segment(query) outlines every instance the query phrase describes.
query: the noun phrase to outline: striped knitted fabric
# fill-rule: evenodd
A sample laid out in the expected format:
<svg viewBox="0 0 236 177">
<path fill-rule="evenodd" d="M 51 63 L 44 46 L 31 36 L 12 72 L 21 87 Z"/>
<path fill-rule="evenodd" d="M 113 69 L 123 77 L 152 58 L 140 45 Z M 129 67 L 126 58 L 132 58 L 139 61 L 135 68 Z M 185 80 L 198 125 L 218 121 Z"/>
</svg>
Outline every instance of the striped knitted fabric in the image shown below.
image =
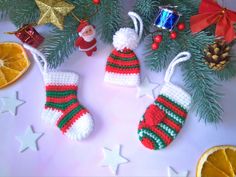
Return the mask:
<svg viewBox="0 0 236 177">
<path fill-rule="evenodd" d="M 46 102 L 45 107 L 43 111 L 42 118 L 48 122 L 52 124 L 56 124 L 63 133 L 71 139 L 76 140 L 80 140 L 87 137 L 91 133 L 93 129 L 93 121 L 88 111 L 78 102 L 77 97 L 78 82 L 79 78 L 77 74 L 73 73 L 59 72 L 53 72 L 44 74 L 44 79 L 46 86 Z"/>
<path fill-rule="evenodd" d="M 106 66 L 106 71 L 104 81 L 110 83 L 123 86 L 135 86 L 139 85 L 140 81 L 140 64 L 138 59 L 136 55 L 132 50 L 126 49 L 122 52 L 115 49 L 114 49 L 108 58 L 108 60 Z"/>
<path fill-rule="evenodd" d="M 139 124 L 138 130 L 139 138 L 143 145 L 149 149 L 158 150 L 164 148 L 170 144 L 176 137 L 182 128 L 185 122 L 191 101 L 190 95 L 180 88 L 176 86 L 171 83 L 166 83 L 162 88 L 159 95 L 153 104 L 148 107 L 142 119 Z"/>
</svg>

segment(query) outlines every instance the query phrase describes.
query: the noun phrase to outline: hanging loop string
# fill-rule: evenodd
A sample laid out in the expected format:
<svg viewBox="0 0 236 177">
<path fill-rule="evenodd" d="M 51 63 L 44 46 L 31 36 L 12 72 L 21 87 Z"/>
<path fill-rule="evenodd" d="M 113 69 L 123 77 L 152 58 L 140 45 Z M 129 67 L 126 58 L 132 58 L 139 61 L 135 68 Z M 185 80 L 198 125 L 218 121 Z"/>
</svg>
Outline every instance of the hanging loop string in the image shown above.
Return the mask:
<svg viewBox="0 0 236 177">
<path fill-rule="evenodd" d="M 166 82 L 170 82 L 170 81 L 175 69 L 175 66 L 180 63 L 188 60 L 191 58 L 191 54 L 188 52 L 182 52 L 180 53 L 173 59 L 168 68 L 165 75 L 164 81 Z"/>
<path fill-rule="evenodd" d="M 37 63 L 42 74 L 45 73 L 47 73 L 47 62 L 45 56 L 38 50 L 26 44 L 23 44 L 24 47 L 31 52 L 34 58 Z"/>
<path fill-rule="evenodd" d="M 141 40 L 143 32 L 143 22 L 141 18 L 137 13 L 133 12 L 129 12 L 128 14 L 133 21 L 135 29 L 135 31 L 139 36 L 139 41 Z M 138 27 L 138 21 L 140 25 L 139 29 Z"/>
</svg>

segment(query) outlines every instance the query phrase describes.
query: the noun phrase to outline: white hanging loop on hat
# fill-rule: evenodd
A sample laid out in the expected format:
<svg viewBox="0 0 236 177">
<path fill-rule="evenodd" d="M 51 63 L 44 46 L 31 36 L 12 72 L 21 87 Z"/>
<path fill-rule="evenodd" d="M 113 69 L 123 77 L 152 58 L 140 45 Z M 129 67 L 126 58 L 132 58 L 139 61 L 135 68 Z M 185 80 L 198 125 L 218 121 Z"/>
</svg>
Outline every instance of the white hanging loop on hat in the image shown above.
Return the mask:
<svg viewBox="0 0 236 177">
<path fill-rule="evenodd" d="M 32 47 L 27 44 L 23 44 L 24 47 L 31 52 L 34 58 L 37 63 L 42 74 L 45 73 L 47 73 L 47 65 L 48 65 L 45 57 L 40 51 Z"/>
<path fill-rule="evenodd" d="M 170 81 L 175 69 L 175 66 L 180 63 L 188 60 L 191 58 L 191 54 L 190 53 L 185 51 L 186 52 L 182 52 L 177 55 L 172 61 L 166 71 L 165 77 L 164 80 L 166 82 L 170 82 Z"/>
<path fill-rule="evenodd" d="M 128 14 L 133 21 L 135 29 L 135 31 L 138 35 L 139 37 L 139 41 L 141 40 L 143 32 L 143 22 L 141 18 L 137 13 L 133 12 L 129 12 Z M 140 25 L 140 27 L 138 27 L 138 26 L 138 21 Z"/>
</svg>

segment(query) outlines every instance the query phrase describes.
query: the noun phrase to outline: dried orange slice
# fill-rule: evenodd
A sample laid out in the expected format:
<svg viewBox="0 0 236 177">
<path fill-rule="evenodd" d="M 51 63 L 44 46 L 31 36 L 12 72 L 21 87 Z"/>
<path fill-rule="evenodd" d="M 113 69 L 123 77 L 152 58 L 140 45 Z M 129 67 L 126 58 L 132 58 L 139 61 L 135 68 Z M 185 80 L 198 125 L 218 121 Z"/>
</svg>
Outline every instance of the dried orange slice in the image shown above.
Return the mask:
<svg viewBox="0 0 236 177">
<path fill-rule="evenodd" d="M 236 147 L 234 146 L 218 146 L 210 149 L 205 152 L 201 157 L 198 163 L 196 173 L 197 173 L 196 177 L 235 177 L 236 175 Z"/>
<path fill-rule="evenodd" d="M 15 81 L 19 78 L 26 72 L 30 65 L 30 62 L 24 49 L 20 44 L 15 43 L 11 42 L 6 42 L 8 43 L 0 43 L 0 89 L 9 85 Z"/>
</svg>

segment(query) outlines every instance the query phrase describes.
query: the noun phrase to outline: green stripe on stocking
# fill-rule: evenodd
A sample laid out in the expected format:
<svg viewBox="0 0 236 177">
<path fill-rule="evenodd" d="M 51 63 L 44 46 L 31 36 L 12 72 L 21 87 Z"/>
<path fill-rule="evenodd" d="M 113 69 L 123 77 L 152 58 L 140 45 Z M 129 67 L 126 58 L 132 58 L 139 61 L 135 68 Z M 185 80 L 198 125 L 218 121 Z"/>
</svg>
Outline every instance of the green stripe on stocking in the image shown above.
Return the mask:
<svg viewBox="0 0 236 177">
<path fill-rule="evenodd" d="M 66 123 L 71 119 L 78 113 L 83 109 L 85 108 L 81 105 L 80 105 L 74 109 L 63 118 L 58 125 L 58 126 L 60 129 L 64 126 L 65 126 Z"/>
<path fill-rule="evenodd" d="M 54 97 L 55 98 L 60 97 L 64 97 L 68 96 L 72 94 L 76 95 L 77 93 L 78 92 L 74 90 L 70 90 L 68 91 L 61 91 L 63 92 L 55 91 L 47 91 L 46 94 L 47 97 Z"/>
</svg>

